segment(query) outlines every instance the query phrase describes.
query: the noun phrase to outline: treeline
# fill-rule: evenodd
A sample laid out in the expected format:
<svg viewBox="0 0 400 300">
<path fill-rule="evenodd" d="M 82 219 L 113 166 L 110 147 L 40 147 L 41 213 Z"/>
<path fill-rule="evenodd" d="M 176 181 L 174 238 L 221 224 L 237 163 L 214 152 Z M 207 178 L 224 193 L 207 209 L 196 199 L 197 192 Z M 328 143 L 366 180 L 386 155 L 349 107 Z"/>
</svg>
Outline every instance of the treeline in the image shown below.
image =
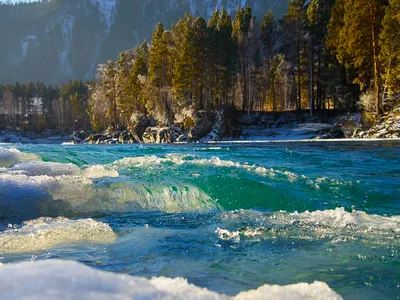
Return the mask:
<svg viewBox="0 0 400 300">
<path fill-rule="evenodd" d="M 233 17 L 224 10 L 216 10 L 208 21 L 188 14 L 167 30 L 158 23 L 149 46 L 146 41 L 135 49 L 122 52 L 116 62 L 109 61 L 106 65 L 100 66 L 90 103 L 92 124 L 97 128 L 103 128 L 121 123 L 127 124 L 144 115 L 151 115 L 162 124 L 170 124 L 182 119 L 187 112 L 202 110 L 239 109 L 243 111 L 265 110 L 274 111 L 309 109 L 311 112 L 326 109 L 354 110 L 358 108 L 360 96 L 363 100 L 361 104 L 366 111 L 377 113 L 399 101 L 399 65 L 400 59 L 399 0 L 312 0 L 307 5 L 305 0 L 291 0 L 288 5 L 288 12 L 277 22 L 272 12 L 268 11 L 261 22 L 257 23 L 249 7 L 237 9 Z"/>
<path fill-rule="evenodd" d="M 13 85 L 0 85 L 0 127 L 19 128 L 22 130 L 39 131 L 43 129 L 76 130 L 87 130 L 90 126 L 88 111 L 89 83 L 84 83 L 81 81 L 72 81 L 59 87 L 51 85 L 47 86 L 42 82 L 24 84 L 16 83 Z"/>
<path fill-rule="evenodd" d="M 60 127 L 85 128 L 89 119 L 94 130 L 134 125 L 142 117 L 152 117 L 161 125 L 170 125 L 175 123 L 192 124 L 194 112 L 219 110 L 264 111 L 310 110 L 311 115 L 326 109 L 349 111 L 360 109 L 373 115 L 377 115 L 400 102 L 400 0 L 291 0 L 288 4 L 288 12 L 278 21 L 270 10 L 260 21 L 254 17 L 250 7 L 238 8 L 232 16 L 225 10 L 216 10 L 208 20 L 187 14 L 167 31 L 161 23 L 156 26 L 150 44 L 145 41 L 134 49 L 122 52 L 116 60 L 99 66 L 95 81 L 87 85 L 72 83 L 57 90 L 50 109 L 44 94 L 39 95 L 43 100 L 43 116 L 47 123 Z M 25 96 L 16 92 L 9 87 L 18 103 L 22 103 Z M 28 104 L 18 104 L 22 111 Z"/>
</svg>

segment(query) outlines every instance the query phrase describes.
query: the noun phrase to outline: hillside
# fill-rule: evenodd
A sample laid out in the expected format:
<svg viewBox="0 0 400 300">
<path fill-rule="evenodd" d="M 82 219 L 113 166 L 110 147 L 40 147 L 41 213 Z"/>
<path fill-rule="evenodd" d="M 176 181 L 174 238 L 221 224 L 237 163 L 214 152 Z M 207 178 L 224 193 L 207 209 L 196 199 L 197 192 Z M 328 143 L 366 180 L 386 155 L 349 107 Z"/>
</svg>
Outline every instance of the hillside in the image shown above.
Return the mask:
<svg viewBox="0 0 400 300">
<path fill-rule="evenodd" d="M 134 47 L 144 39 L 150 39 L 155 26 L 160 20 L 167 28 L 187 12 L 207 17 L 217 8 L 223 7 L 230 11 L 234 11 L 237 7 L 249 4 L 258 20 L 269 9 L 273 10 L 278 17 L 282 15 L 286 9 L 287 5 L 286 1 L 268 0 L 164 0 L 149 0 L 145 1 L 133 0 L 52 0 L 48 2 L 11 5 L 0 5 L 0 33 L 2 46 L 0 50 L 0 83 L 36 81 L 43 81 L 47 83 L 57 84 L 70 79 L 92 79 L 98 63 L 105 62 L 109 59 L 115 59 L 122 50 Z"/>
</svg>

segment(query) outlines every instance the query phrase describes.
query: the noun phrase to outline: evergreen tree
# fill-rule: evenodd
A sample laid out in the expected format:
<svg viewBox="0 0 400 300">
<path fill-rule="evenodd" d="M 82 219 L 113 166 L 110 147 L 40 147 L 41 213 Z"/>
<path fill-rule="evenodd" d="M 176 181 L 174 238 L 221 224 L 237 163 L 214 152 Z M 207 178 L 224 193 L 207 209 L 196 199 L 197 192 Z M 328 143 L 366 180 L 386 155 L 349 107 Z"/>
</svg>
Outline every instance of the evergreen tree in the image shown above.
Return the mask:
<svg viewBox="0 0 400 300">
<path fill-rule="evenodd" d="M 251 20 L 252 19 L 251 10 L 249 6 L 244 7 L 246 8 L 237 8 L 235 18 L 232 26 L 233 31 L 232 32 L 234 40 L 238 46 L 238 68 L 239 80 L 241 88 L 242 106 L 242 111 L 244 111 L 248 108 L 249 96 L 249 64 L 248 49 L 249 43 L 248 39 Z"/>
<path fill-rule="evenodd" d="M 379 58 L 382 65 L 382 74 L 384 91 L 385 103 L 390 106 L 400 101 L 400 26 L 400 0 L 390 0 L 382 24 L 382 30 L 379 36 L 380 40 L 380 54 Z"/>
<path fill-rule="evenodd" d="M 262 22 L 260 26 L 261 29 L 260 34 L 260 39 L 263 46 L 264 53 L 264 57 L 266 69 L 266 85 L 267 89 L 266 93 L 272 95 L 272 108 L 275 112 L 276 105 L 275 101 L 276 99 L 274 91 L 271 87 L 273 85 L 270 74 L 271 64 L 272 59 L 274 55 L 274 51 L 276 43 L 277 25 L 274 14 L 269 10 L 265 15 Z"/>
<path fill-rule="evenodd" d="M 380 63 L 378 59 L 379 49 L 379 36 L 384 10 L 387 4 L 387 0 L 354 0 L 341 2 L 340 0 L 334 7 L 332 18 L 329 27 L 330 31 L 328 44 L 334 49 L 333 51 L 341 64 L 347 68 L 356 70 L 357 74 L 354 81 L 359 84 L 363 90 L 373 88 L 373 94 L 376 115 L 381 112 L 381 84 Z M 344 12 L 342 20 L 338 14 L 339 11 Z M 331 40 L 336 38 L 336 42 Z M 340 24 L 343 27 L 339 28 Z"/>
<path fill-rule="evenodd" d="M 172 110 L 170 90 L 172 83 L 172 72 L 170 63 L 171 59 L 168 47 L 168 45 L 171 41 L 170 33 L 164 31 L 164 26 L 160 23 L 158 23 L 153 34 L 152 43 L 149 54 L 149 84 L 147 87 L 147 107 L 148 111 L 158 115 L 162 119 L 164 123 L 172 123 Z"/>
<path fill-rule="evenodd" d="M 117 73 L 115 64 L 111 61 L 109 61 L 106 66 L 104 76 L 103 82 L 105 93 L 104 95 L 107 105 L 106 117 L 110 119 L 113 129 L 116 129 L 119 123 L 118 114 L 117 98 L 116 79 L 116 75 Z"/>
<path fill-rule="evenodd" d="M 303 43 L 303 35 L 305 16 L 305 0 L 290 0 L 288 4 L 288 13 L 284 17 L 288 22 L 292 23 L 295 31 L 296 37 L 295 41 L 296 49 L 296 56 L 297 62 L 296 60 L 297 74 L 297 109 L 302 110 L 302 84 L 301 80 L 302 76 L 302 59 L 301 54 Z"/>
</svg>

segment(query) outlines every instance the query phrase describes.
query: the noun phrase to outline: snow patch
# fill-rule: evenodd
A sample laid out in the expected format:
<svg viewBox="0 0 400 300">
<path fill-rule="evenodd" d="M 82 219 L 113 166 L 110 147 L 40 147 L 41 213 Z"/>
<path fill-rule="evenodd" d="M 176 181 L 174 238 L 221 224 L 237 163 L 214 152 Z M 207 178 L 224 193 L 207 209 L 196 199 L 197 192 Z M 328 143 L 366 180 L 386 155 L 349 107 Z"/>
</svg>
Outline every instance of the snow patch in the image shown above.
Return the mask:
<svg viewBox="0 0 400 300">
<path fill-rule="evenodd" d="M 116 11 L 117 1 L 119 0 L 90 0 L 92 4 L 98 8 L 102 16 L 102 20 L 106 25 L 106 32 L 108 36 L 111 27 L 114 22 L 115 15 Z"/>
<path fill-rule="evenodd" d="M 60 54 L 59 55 L 60 59 L 61 67 L 63 71 L 64 72 L 71 77 L 72 77 L 73 73 L 72 67 L 68 56 L 69 56 L 69 52 L 71 48 L 73 39 L 73 34 L 72 34 L 75 21 L 75 17 L 73 16 L 65 16 L 59 20 L 60 25 L 61 24 L 64 43 L 64 48 Z"/>
<path fill-rule="evenodd" d="M 34 41 L 36 40 L 36 36 L 28 36 L 22 40 L 22 58 L 21 60 L 25 59 L 27 54 L 29 43 L 30 41 Z"/>
<path fill-rule="evenodd" d="M 148 279 L 126 275 L 110 273 L 97 270 L 72 261 L 48 260 L 47 261 L 27 262 L 0 266 L 0 289 L 4 298 L 9 299 L 55 299 L 107 299 L 111 297 L 117 299 L 236 299 L 240 300 L 255 299 L 328 299 L 336 300 L 343 298 L 332 290 L 324 282 L 315 282 L 311 284 L 301 283 L 287 286 L 265 285 L 256 290 L 243 292 L 232 298 L 188 283 L 183 277 L 174 279 L 162 277 Z"/>
</svg>

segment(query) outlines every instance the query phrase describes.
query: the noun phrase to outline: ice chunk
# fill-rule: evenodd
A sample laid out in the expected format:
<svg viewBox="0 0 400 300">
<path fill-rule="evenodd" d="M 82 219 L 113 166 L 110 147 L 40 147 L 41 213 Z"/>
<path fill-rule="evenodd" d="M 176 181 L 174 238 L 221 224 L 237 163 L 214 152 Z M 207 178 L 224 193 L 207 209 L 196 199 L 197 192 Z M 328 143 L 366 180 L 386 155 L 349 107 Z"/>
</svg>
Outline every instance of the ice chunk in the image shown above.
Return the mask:
<svg viewBox="0 0 400 300">
<path fill-rule="evenodd" d="M 40 161 L 41 159 L 40 157 L 34 154 L 28 153 L 24 153 L 14 148 L 4 148 L 0 147 L 0 167 L 9 167 L 17 163 L 18 163 L 26 161 Z"/>
<path fill-rule="evenodd" d="M 0 253 L 8 253 L 29 252 L 48 249 L 61 244 L 70 244 L 84 241 L 98 243 L 108 243 L 113 241 L 116 237 L 109 225 L 90 219 L 70 220 L 62 217 L 54 218 L 49 218 L 43 217 L 38 219 L 24 222 L 22 228 L 13 228 L 0 232 Z"/>
</svg>

